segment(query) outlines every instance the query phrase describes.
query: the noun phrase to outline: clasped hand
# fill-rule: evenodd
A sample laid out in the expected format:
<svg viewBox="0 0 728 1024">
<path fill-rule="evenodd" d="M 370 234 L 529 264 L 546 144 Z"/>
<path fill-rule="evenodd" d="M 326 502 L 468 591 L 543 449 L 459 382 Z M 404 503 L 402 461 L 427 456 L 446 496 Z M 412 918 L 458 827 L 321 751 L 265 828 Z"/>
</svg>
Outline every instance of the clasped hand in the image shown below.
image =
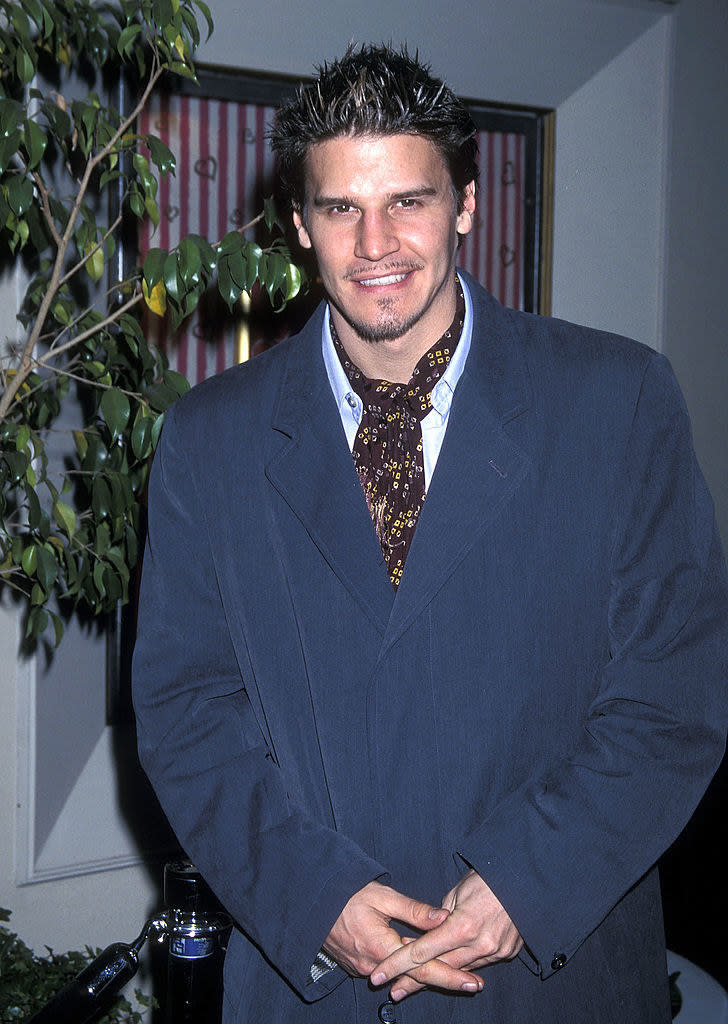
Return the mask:
<svg viewBox="0 0 728 1024">
<path fill-rule="evenodd" d="M 484 982 L 473 970 L 517 955 L 523 943 L 521 937 L 506 911 L 480 876 L 471 869 L 446 896 L 440 909 L 410 898 L 387 886 L 372 881 L 349 900 L 323 945 L 326 951 L 352 975 L 369 976 L 373 985 L 379 986 L 392 981 L 391 998 L 396 1001 L 425 987 L 473 993 L 481 992 Z M 401 937 L 391 924 L 394 919 L 425 933 L 417 938 Z"/>
</svg>

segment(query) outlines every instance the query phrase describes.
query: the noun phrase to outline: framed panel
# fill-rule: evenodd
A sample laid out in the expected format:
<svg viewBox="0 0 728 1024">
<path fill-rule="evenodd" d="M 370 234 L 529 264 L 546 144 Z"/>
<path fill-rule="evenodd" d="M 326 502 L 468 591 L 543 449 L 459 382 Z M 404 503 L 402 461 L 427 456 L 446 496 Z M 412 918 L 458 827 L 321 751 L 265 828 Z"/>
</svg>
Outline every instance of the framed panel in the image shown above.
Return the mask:
<svg viewBox="0 0 728 1024">
<path fill-rule="evenodd" d="M 157 864 L 180 849 L 137 759 L 135 730 L 121 719 L 110 725 L 102 686 L 108 639 L 104 632 L 70 619 L 63 642 L 49 662 L 41 653 L 19 661 L 17 684 L 17 796 L 15 818 L 15 883 L 21 886 L 149 863 Z"/>
<path fill-rule="evenodd" d="M 265 135 L 278 104 L 294 91 L 299 79 L 201 66 L 198 70 L 200 88 L 181 78 L 170 89 L 157 91 L 143 116 L 140 129 L 158 134 L 177 156 L 177 174 L 161 183 L 159 200 L 161 220 L 155 235 L 147 224 L 139 240 L 140 258 L 154 244 L 167 249 L 190 230 L 216 240 L 232 229 L 250 223 L 261 211 L 264 197 L 276 193 L 274 160 Z M 548 312 L 550 300 L 550 213 L 551 113 L 543 110 L 507 107 L 466 99 L 478 128 L 481 180 L 475 227 L 462 244 L 459 263 L 506 305 L 531 311 Z M 146 328 L 166 348 L 172 366 L 194 383 L 274 343 L 298 327 L 310 312 L 317 294 L 308 302 L 298 300 L 283 317 L 268 314 L 267 300 L 258 302 L 254 293 L 251 309 L 240 309 L 232 318 L 222 302 L 211 297 L 174 338 L 150 315 Z M 305 258 L 294 239 L 291 251 Z"/>
<path fill-rule="evenodd" d="M 459 264 L 506 306 L 547 315 L 550 311 L 553 169 L 553 112 L 534 108 L 519 108 L 466 100 L 478 131 L 480 180 L 474 228 L 464 239 L 460 252 Z"/>
</svg>

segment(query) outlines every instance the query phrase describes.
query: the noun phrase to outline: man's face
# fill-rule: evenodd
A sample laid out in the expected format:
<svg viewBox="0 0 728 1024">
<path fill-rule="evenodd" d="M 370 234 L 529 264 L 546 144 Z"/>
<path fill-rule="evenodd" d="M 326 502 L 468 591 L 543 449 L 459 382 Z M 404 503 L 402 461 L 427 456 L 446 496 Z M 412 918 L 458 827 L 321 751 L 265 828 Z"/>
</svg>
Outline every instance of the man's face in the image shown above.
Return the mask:
<svg viewBox="0 0 728 1024">
<path fill-rule="evenodd" d="M 323 283 L 332 305 L 337 330 L 351 357 L 357 362 L 357 353 L 374 342 L 385 342 L 391 352 L 413 357 L 412 366 L 449 326 L 455 313 L 456 290 L 454 271 L 458 234 L 470 231 L 475 203 L 473 184 L 468 187 L 460 214 L 448 168 L 434 144 L 424 137 L 401 134 L 392 136 L 341 136 L 315 144 L 308 153 L 304 212 L 293 214 L 301 245 L 314 248 Z"/>
</svg>

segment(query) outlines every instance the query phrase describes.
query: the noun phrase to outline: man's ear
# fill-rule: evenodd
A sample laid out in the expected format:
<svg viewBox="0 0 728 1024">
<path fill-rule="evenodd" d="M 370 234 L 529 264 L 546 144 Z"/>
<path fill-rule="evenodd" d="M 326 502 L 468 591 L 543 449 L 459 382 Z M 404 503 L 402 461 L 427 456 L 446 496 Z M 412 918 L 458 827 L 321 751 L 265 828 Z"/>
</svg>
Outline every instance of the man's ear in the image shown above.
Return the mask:
<svg viewBox="0 0 728 1024">
<path fill-rule="evenodd" d="M 469 233 L 472 228 L 476 204 L 475 193 L 475 181 L 470 181 L 463 191 L 462 202 L 462 208 L 457 218 L 456 227 L 457 232 L 462 235 Z"/>
<path fill-rule="evenodd" d="M 302 247 L 308 249 L 312 248 L 312 243 L 307 229 L 305 225 L 301 209 L 294 208 L 293 213 L 293 221 L 298 237 L 299 242 Z"/>
</svg>

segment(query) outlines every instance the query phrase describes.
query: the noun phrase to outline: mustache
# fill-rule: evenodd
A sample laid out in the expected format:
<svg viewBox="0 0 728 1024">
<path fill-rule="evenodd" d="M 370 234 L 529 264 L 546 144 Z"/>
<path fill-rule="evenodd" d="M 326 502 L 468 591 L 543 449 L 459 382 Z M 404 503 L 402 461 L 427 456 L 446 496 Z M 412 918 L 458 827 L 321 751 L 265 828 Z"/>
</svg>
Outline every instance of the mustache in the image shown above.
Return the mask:
<svg viewBox="0 0 728 1024">
<path fill-rule="evenodd" d="M 343 276 L 343 280 L 349 280 L 357 278 L 370 278 L 387 276 L 391 274 L 406 273 L 412 271 L 418 271 L 424 269 L 424 265 L 410 260 L 405 261 L 401 260 L 387 261 L 380 265 L 373 267 L 371 264 L 355 266 L 348 269 Z"/>
</svg>

